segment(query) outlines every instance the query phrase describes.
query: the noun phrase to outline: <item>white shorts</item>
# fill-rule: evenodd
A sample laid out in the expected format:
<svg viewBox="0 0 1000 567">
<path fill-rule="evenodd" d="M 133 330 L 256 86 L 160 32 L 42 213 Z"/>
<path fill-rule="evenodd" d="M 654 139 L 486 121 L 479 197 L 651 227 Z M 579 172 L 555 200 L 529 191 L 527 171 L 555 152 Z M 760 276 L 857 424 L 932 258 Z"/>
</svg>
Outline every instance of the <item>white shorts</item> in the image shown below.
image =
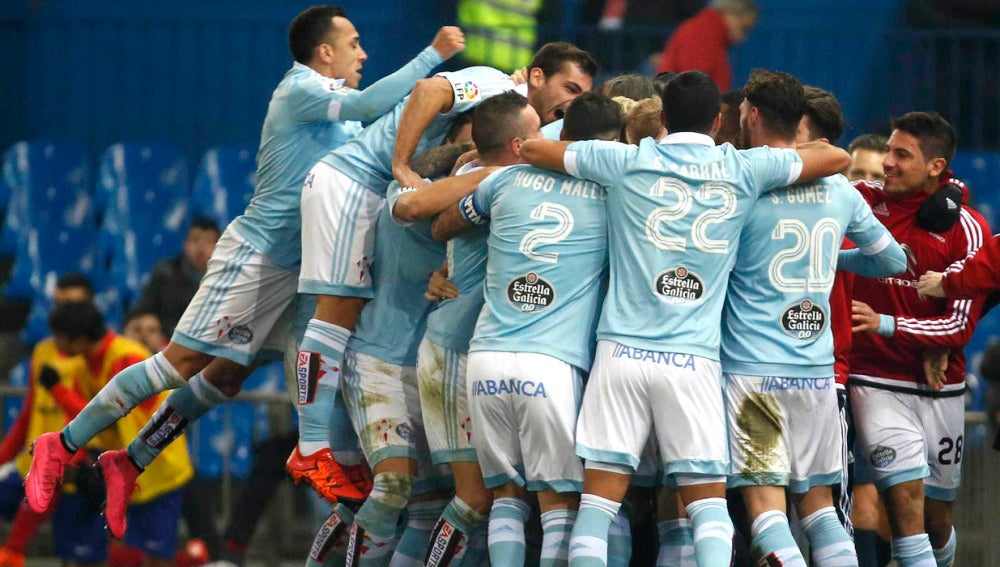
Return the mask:
<svg viewBox="0 0 1000 567">
<path fill-rule="evenodd" d="M 259 351 L 266 351 L 269 358 L 279 360 L 292 335 L 292 325 L 297 307 L 296 296 L 297 270 L 278 267 L 249 244 L 231 228 L 227 228 L 218 241 L 198 289 L 177 325 L 171 340 L 180 345 L 205 354 L 225 358 L 246 366 L 252 363 Z"/>
<path fill-rule="evenodd" d="M 612 341 L 599 341 L 577 428 L 577 455 L 588 460 L 637 468 L 648 437 L 654 427 L 660 455 L 668 482 L 677 474 L 707 477 L 713 482 L 729 473 L 729 451 L 719 362 L 688 354 L 645 351 L 624 346 Z"/>
<path fill-rule="evenodd" d="M 923 396 L 911 393 L 895 392 L 867 386 L 851 385 L 849 389 L 853 415 L 862 452 L 856 459 L 865 459 L 871 466 L 877 487 L 881 492 L 892 486 L 913 480 L 924 479 L 925 493 L 927 497 L 945 501 L 955 501 L 961 477 L 961 463 L 964 447 L 964 396 L 938 397 Z"/>
<path fill-rule="evenodd" d="M 414 486 L 414 495 L 426 491 L 428 483 L 442 488 L 448 486 L 449 470 L 445 467 L 432 467 L 422 422 L 415 367 L 395 365 L 365 354 L 348 349 L 344 354 L 342 378 L 344 398 L 350 418 L 364 454 L 372 468 L 387 458 L 402 457 L 416 460 L 418 465 L 417 482 Z"/>
<path fill-rule="evenodd" d="M 472 444 L 472 421 L 469 410 L 466 383 L 466 373 L 467 355 L 435 344 L 425 337 L 419 345 L 417 371 L 418 383 L 422 416 L 432 463 L 439 464 L 453 462 L 477 462 L 477 456 Z"/>
<path fill-rule="evenodd" d="M 370 298 L 374 297 L 371 270 L 373 259 L 376 222 L 385 203 L 385 198 L 366 188 L 326 163 L 319 162 L 311 170 L 303 187 L 301 199 L 302 262 L 298 290 L 303 293 L 334 296 Z"/>
<path fill-rule="evenodd" d="M 758 486 L 788 486 L 792 493 L 801 494 L 816 486 L 831 486 L 840 483 L 843 471 L 843 443 L 834 377 L 814 379 L 751 376 L 726 373 L 724 377 L 727 414 L 732 464 L 729 487 Z"/>
<path fill-rule="evenodd" d="M 582 377 L 580 371 L 567 363 L 545 354 L 483 351 L 469 353 L 468 364 L 468 397 L 474 426 L 472 440 L 476 448 L 486 487 L 492 489 L 512 481 L 534 492 L 550 489 L 560 492 L 578 492 L 582 491 L 583 471 L 582 461 L 574 455 L 574 434 L 582 390 Z"/>
</svg>

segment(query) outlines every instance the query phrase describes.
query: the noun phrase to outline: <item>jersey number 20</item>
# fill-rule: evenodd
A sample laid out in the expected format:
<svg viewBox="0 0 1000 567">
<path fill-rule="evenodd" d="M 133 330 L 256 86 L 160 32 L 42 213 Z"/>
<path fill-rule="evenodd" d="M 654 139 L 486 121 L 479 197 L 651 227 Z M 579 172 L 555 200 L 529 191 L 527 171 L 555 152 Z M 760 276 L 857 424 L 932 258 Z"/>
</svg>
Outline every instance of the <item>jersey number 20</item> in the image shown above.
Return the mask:
<svg viewBox="0 0 1000 567">
<path fill-rule="evenodd" d="M 769 279 L 776 290 L 787 293 L 818 292 L 827 292 L 832 287 L 835 275 L 836 258 L 841 244 L 841 227 L 836 219 L 827 217 L 819 220 L 810 230 L 805 223 L 797 219 L 780 219 L 771 233 L 772 240 L 782 240 L 789 236 L 795 237 L 795 243 L 789 248 L 784 249 L 775 254 L 769 265 Z M 784 265 L 803 259 L 808 253 L 808 278 L 789 276 L 784 275 Z"/>
</svg>

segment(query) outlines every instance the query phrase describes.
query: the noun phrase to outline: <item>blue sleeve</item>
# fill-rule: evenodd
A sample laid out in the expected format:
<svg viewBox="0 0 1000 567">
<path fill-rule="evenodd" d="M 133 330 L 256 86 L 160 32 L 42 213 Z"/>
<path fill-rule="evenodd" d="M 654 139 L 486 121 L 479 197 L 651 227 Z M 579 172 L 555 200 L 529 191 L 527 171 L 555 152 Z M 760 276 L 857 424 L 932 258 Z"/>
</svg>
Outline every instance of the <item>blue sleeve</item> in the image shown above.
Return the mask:
<svg viewBox="0 0 1000 567">
<path fill-rule="evenodd" d="M 779 188 L 794 184 L 797 180 L 802 170 L 802 161 L 796 150 L 780 148 L 772 148 L 765 146 L 746 150 L 740 150 L 740 154 L 749 164 L 755 191 L 755 198 L 761 194 Z"/>
<path fill-rule="evenodd" d="M 838 269 L 850 271 L 866 277 L 883 277 L 903 272 L 907 266 L 905 253 L 886 227 L 875 218 L 869 206 L 857 191 L 840 192 L 851 197 L 854 208 L 851 220 L 846 231 L 846 236 L 857 244 L 858 248 L 849 250 L 841 250 L 838 259 Z"/>
<path fill-rule="evenodd" d="M 491 217 L 491 207 L 499 186 L 498 177 L 507 168 L 503 168 L 491 174 L 481 181 L 475 191 L 463 198 L 460 202 L 460 210 L 464 219 L 472 225 L 480 225 L 487 224 Z"/>
<path fill-rule="evenodd" d="M 301 81 L 289 92 L 289 103 L 297 119 L 304 122 L 333 121 L 372 121 L 389 111 L 409 93 L 416 81 L 426 76 L 432 69 L 443 61 L 440 55 L 434 48 L 429 46 L 408 63 L 395 72 L 385 77 L 363 90 L 358 90 L 341 86 L 336 86 L 328 80 L 316 80 L 312 78 Z"/>
<path fill-rule="evenodd" d="M 574 142 L 567 147 L 564 156 L 564 167 L 569 174 L 578 178 L 590 180 L 606 187 L 614 184 L 621 180 L 629 163 L 633 161 L 639 150 L 638 146 L 632 146 L 618 142 L 594 140 L 588 141 Z"/>
<path fill-rule="evenodd" d="M 450 83 L 453 94 L 453 106 L 447 115 L 455 115 L 472 109 L 479 105 L 485 99 L 510 90 L 519 90 L 507 74 L 491 67 L 471 67 L 459 71 L 439 73 L 435 76 L 444 78 Z M 526 92 L 526 85 L 522 85 L 524 92 Z"/>
</svg>

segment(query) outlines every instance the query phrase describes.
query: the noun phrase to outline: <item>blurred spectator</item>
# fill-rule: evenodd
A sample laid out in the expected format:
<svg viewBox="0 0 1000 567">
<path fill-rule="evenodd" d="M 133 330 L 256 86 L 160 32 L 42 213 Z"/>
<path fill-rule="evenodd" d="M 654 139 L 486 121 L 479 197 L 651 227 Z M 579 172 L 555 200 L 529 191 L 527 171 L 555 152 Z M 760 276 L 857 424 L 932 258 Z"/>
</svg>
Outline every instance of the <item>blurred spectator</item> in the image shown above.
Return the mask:
<svg viewBox="0 0 1000 567">
<path fill-rule="evenodd" d="M 730 143 L 739 149 L 744 149 L 750 146 L 743 138 L 741 134 L 740 113 L 740 105 L 744 98 L 741 90 L 736 90 L 725 93 L 721 98 L 721 102 L 720 113 L 722 117 L 720 127 L 715 137 L 716 144 Z"/>
<path fill-rule="evenodd" d="M 136 311 L 155 314 L 159 319 L 163 334 L 169 337 L 198 288 L 199 282 L 206 270 L 208 262 L 220 236 L 220 230 L 215 221 L 202 217 L 193 219 L 185 240 L 182 253 L 169 260 L 162 261 L 153 268 L 149 279 L 135 308 Z"/>
<path fill-rule="evenodd" d="M 847 151 L 851 156 L 852 162 L 847 171 L 846 176 L 850 182 L 862 180 L 872 182 L 883 182 L 885 178 L 884 169 L 882 164 L 887 152 L 888 137 L 882 135 L 869 133 L 856 137 L 849 145 Z"/>
<path fill-rule="evenodd" d="M 713 0 L 710 5 L 678 27 L 665 46 L 658 68 L 658 72 L 671 71 L 679 73 L 690 70 L 699 70 L 709 75 L 723 93 L 731 88 L 732 74 L 728 56 L 728 48 L 744 41 L 757 19 L 758 12 L 755 0 Z"/>
<path fill-rule="evenodd" d="M 164 348 L 167 340 L 163 333 L 159 317 L 154 312 L 135 309 L 126 314 L 123 336 L 142 344 L 153 353 L 158 352 Z"/>
<path fill-rule="evenodd" d="M 487 2 L 480 0 L 459 0 L 457 7 L 457 23 L 464 33 L 467 46 L 461 55 L 471 65 L 486 65 L 510 72 L 528 65 L 531 61 L 534 53 L 537 34 L 537 25 L 536 16 L 542 4 L 542 0 L 494 0 Z"/>
</svg>

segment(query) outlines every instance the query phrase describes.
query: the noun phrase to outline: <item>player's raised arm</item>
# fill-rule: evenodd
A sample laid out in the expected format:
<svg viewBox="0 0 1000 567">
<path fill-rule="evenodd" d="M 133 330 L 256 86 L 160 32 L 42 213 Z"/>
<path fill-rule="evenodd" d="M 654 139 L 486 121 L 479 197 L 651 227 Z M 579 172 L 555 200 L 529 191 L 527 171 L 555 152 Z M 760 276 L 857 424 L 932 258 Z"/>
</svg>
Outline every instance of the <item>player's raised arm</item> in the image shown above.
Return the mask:
<svg viewBox="0 0 1000 567">
<path fill-rule="evenodd" d="M 417 81 L 404 107 L 399 123 L 391 170 L 396 180 L 405 187 L 418 187 L 428 184 L 411 169 L 410 161 L 422 136 L 436 115 L 448 112 L 452 107 L 454 100 L 454 90 L 446 77 L 436 76 Z"/>
<path fill-rule="evenodd" d="M 813 141 L 798 145 L 796 150 L 802 161 L 802 169 L 795 182 L 807 181 L 840 173 L 850 165 L 851 157 L 845 150 L 821 141 Z"/>
<path fill-rule="evenodd" d="M 349 90 L 338 100 L 331 100 L 330 104 L 331 116 L 336 111 L 338 120 L 350 120 L 371 121 L 392 109 L 410 90 L 416 82 L 424 77 L 435 67 L 464 49 L 464 37 L 459 27 L 447 26 L 440 29 L 432 43 L 413 59 L 395 72 L 385 77 L 363 90 Z"/>
<path fill-rule="evenodd" d="M 526 140 L 522 145 L 520 150 L 522 159 L 526 162 L 534 166 L 564 173 L 567 173 L 564 161 L 566 150 L 571 142 L 558 141 L 543 139 L 534 139 L 530 140 Z"/>
<path fill-rule="evenodd" d="M 393 216 L 399 220 L 406 222 L 413 222 L 430 218 L 443 212 L 450 206 L 455 204 L 463 197 L 473 192 L 479 183 L 497 168 L 484 168 L 467 174 L 445 178 L 419 188 L 415 188 L 402 194 L 396 202 L 392 211 Z"/>
</svg>

